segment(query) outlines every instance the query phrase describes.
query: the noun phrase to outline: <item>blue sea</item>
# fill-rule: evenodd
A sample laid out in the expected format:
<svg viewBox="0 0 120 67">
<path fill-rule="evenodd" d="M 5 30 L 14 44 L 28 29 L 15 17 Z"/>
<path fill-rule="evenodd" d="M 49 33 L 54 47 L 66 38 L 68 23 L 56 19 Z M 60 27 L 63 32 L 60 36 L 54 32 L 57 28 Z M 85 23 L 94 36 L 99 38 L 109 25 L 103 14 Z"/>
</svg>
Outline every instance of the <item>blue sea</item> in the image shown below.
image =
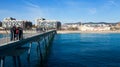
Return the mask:
<svg viewBox="0 0 120 67">
<path fill-rule="evenodd" d="M 5 37 L 9 37 L 11 35 L 9 34 L 0 34 L 0 39 Z"/>
<path fill-rule="evenodd" d="M 46 63 L 45 62 L 44 67 L 120 67 L 120 34 L 116 33 L 109 34 L 109 33 L 104 34 L 94 33 L 89 33 L 91 34 L 85 33 L 75 33 L 71 34 L 57 34 L 54 39 L 53 43 L 51 44 L 50 53 L 48 55 Z M 39 67 L 40 62 L 38 62 L 39 59 L 36 53 L 36 43 L 33 43 L 32 47 L 31 56 L 31 63 L 29 64 L 27 63 L 26 58 L 26 54 L 22 55 L 21 57 L 22 67 Z M 6 62 L 6 63 L 9 62 L 6 66 L 7 67 L 13 67 L 10 65 L 14 63 L 10 62 L 13 59 L 9 58 Z"/>
<path fill-rule="evenodd" d="M 5 36 L 5 34 L 0 34 L 0 38 L 6 37 Z"/>
<path fill-rule="evenodd" d="M 49 58 L 48 56 L 48 61 L 46 65 L 46 67 L 120 67 L 120 34 L 115 33 L 113 34 L 92 34 L 94 33 L 89 34 L 85 33 L 87 34 L 60 34 L 56 35 L 55 39 L 54 39 L 50 54 Z"/>
</svg>

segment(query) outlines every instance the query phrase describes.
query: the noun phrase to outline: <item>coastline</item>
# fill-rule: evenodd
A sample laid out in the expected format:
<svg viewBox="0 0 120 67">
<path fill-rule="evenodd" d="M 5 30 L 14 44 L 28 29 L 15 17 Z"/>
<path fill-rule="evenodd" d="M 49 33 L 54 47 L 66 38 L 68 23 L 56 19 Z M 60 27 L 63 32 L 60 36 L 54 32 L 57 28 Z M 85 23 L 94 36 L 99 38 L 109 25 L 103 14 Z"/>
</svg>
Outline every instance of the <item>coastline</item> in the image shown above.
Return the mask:
<svg viewBox="0 0 120 67">
<path fill-rule="evenodd" d="M 78 31 L 66 30 L 57 30 L 58 35 L 59 34 L 63 34 L 74 33 L 120 33 L 120 31 Z M 11 32 L 9 30 L 5 31 L 1 30 L 3 31 L 0 30 L 0 34 L 9 34 Z M 38 32 L 34 31 L 26 30 L 28 31 L 23 31 L 23 33 L 36 33 Z"/>
<path fill-rule="evenodd" d="M 104 33 L 120 33 L 120 31 L 71 31 L 67 30 L 63 31 L 64 30 L 60 31 L 57 31 L 58 34 L 62 34 L 75 33 L 101 33 L 99 34 Z"/>
</svg>

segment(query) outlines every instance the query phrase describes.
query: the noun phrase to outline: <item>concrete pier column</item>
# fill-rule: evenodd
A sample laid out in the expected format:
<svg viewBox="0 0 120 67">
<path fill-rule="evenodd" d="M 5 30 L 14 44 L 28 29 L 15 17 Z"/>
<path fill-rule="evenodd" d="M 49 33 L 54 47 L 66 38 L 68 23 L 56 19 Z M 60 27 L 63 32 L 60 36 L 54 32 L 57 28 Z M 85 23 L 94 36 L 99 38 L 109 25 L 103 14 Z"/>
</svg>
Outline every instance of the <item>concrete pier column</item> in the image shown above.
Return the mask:
<svg viewBox="0 0 120 67">
<path fill-rule="evenodd" d="M 42 61 L 43 60 L 43 56 L 41 47 L 40 46 L 40 42 L 38 40 L 37 44 L 38 42 L 38 47 L 40 54 L 40 60 Z"/>
<path fill-rule="evenodd" d="M 13 63 L 14 67 L 18 67 L 17 66 L 16 56 L 13 56 L 13 60 L 14 64 Z"/>
<path fill-rule="evenodd" d="M 32 44 L 32 42 L 30 42 L 28 52 L 28 56 L 27 59 L 29 63 L 30 61 L 30 56 Z"/>
<path fill-rule="evenodd" d="M 1 63 L 1 67 L 5 67 L 5 57 L 0 57 L 1 61 L 0 59 Z"/>
<path fill-rule="evenodd" d="M 49 44 L 51 41 L 52 36 L 50 32 L 49 37 Z"/>
<path fill-rule="evenodd" d="M 20 56 L 17 56 L 18 63 L 18 67 L 21 67 L 21 63 Z"/>
<path fill-rule="evenodd" d="M 44 40 L 45 50 L 47 48 L 47 44 L 46 37 L 44 35 Z"/>
<path fill-rule="evenodd" d="M 13 56 L 12 55 L 13 59 L 14 65 L 13 63 L 14 67 L 21 67 L 21 65 L 20 56 Z"/>
<path fill-rule="evenodd" d="M 50 34 L 48 34 L 48 44 L 50 41 Z"/>
</svg>

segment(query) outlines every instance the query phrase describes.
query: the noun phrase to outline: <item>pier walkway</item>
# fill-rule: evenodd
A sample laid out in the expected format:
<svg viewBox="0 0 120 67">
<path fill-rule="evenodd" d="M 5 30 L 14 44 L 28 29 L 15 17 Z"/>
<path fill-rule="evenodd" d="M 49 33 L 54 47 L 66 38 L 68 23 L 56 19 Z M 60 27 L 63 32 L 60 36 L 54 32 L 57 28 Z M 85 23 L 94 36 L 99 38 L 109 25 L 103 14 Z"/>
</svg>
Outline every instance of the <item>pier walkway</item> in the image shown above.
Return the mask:
<svg viewBox="0 0 120 67">
<path fill-rule="evenodd" d="M 0 67 L 5 67 L 6 63 L 5 65 L 5 57 L 9 56 L 13 57 L 14 66 L 17 67 L 21 67 L 20 56 L 22 54 L 25 52 L 27 52 L 28 57 L 27 58 L 28 62 L 30 62 L 30 58 L 32 43 L 35 42 L 37 43 L 37 49 L 36 47 L 38 54 L 39 52 L 41 63 L 42 66 L 44 64 L 42 64 L 47 54 L 47 52 L 50 52 L 48 51 L 47 51 L 49 47 L 51 42 L 52 42 L 53 39 L 55 34 L 56 34 L 56 30 L 49 30 L 51 31 L 47 31 L 42 33 L 26 34 L 24 35 L 24 39 L 20 40 L 12 41 L 11 42 L 9 37 L 3 38 L 0 39 L 0 64 L 1 62 Z M 28 47 L 24 47 L 25 44 L 29 44 L 29 45 Z M 41 46 L 44 46 L 44 48 L 41 48 Z M 45 43 L 40 43 L 43 42 Z"/>
</svg>

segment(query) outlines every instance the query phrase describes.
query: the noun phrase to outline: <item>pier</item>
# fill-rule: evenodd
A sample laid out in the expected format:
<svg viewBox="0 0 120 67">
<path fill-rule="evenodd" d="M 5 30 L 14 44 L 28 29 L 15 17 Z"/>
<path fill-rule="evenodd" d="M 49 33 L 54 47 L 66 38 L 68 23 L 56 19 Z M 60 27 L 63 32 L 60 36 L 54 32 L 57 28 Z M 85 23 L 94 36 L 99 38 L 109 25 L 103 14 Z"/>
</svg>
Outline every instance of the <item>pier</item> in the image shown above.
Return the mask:
<svg viewBox="0 0 120 67">
<path fill-rule="evenodd" d="M 27 36 L 25 38 L 21 40 L 12 41 L 11 42 L 9 37 L 7 38 L 2 38 L 0 41 L 0 64 L 1 62 L 0 67 L 5 67 L 6 63 L 5 65 L 5 60 L 7 60 L 6 57 L 8 57 L 8 56 L 13 58 L 13 63 L 15 64 L 12 64 L 16 67 L 21 67 L 21 63 L 20 56 L 24 53 L 26 52 L 27 54 L 27 58 L 25 59 L 29 62 L 27 63 L 30 63 L 31 51 L 32 43 L 33 43 L 35 42 L 37 46 L 37 53 L 38 53 L 40 57 L 40 61 L 41 65 L 42 66 L 46 58 L 48 52 L 49 52 L 48 48 L 49 50 L 50 46 L 49 48 L 50 44 L 52 41 L 56 33 L 56 30 L 49 30 L 51 31 L 47 31 L 42 33 L 31 34 L 33 35 L 29 34 L 25 34 L 24 36 Z M 29 46 L 24 46 L 25 44 L 29 44 Z"/>
</svg>

